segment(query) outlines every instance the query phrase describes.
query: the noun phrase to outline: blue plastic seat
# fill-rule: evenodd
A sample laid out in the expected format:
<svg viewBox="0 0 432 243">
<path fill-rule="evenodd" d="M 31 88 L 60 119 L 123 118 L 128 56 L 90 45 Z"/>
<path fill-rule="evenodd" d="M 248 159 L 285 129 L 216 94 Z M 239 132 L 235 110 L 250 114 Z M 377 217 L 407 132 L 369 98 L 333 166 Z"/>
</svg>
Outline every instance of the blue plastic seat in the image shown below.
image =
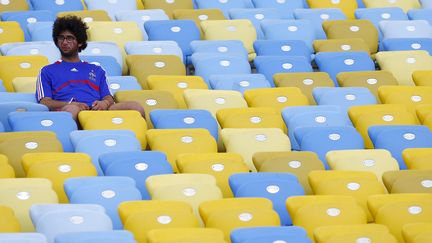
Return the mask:
<svg viewBox="0 0 432 243">
<path fill-rule="evenodd" d="M 294 17 L 294 11 L 297 9 L 301 9 L 305 7 L 307 7 L 307 5 L 304 0 L 292 0 L 288 1 L 266 0 L 252 0 L 255 7 L 256 8 L 271 8 L 276 9 L 279 13 L 280 17 L 286 19 L 293 19 Z"/>
<path fill-rule="evenodd" d="M 161 9 L 145 9 L 147 10 L 143 10 L 125 11 L 116 13 L 116 20 L 119 21 L 132 21 L 137 23 L 141 30 L 143 35 L 143 40 L 148 40 L 148 36 L 144 28 L 144 23 L 151 20 L 169 20 L 169 18 L 165 12 Z"/>
<path fill-rule="evenodd" d="M 300 40 L 258 40 L 254 42 L 254 48 L 257 56 L 302 56 L 306 58 L 310 63 L 313 53 L 304 42 Z"/>
<path fill-rule="evenodd" d="M 304 195 L 304 190 L 295 175 L 288 173 L 281 173 L 261 172 L 259 173 L 242 173 L 234 174 L 229 177 L 229 185 L 235 197 L 262 197 L 270 199 L 273 204 L 273 209 L 279 214 L 282 225 L 292 225 L 292 221 L 286 209 L 285 202 L 288 197 L 295 196 Z"/>
<path fill-rule="evenodd" d="M 96 1 L 92 0 L 84 0 L 85 3 L 88 10 L 103 10 L 107 12 L 110 17 L 113 21 L 117 18 L 115 17 L 117 12 L 126 11 L 137 10 L 137 1 L 135 0 L 124 0 L 120 1 L 104 0 L 100 0 Z"/>
<path fill-rule="evenodd" d="M 81 0 L 59 0 L 55 1 L 39 0 L 30 0 L 32 8 L 35 10 L 48 10 L 55 14 L 56 16 L 59 12 L 72 11 L 80 11 L 85 9 Z"/>
<path fill-rule="evenodd" d="M 412 9 L 407 12 L 409 19 L 414 20 L 425 20 L 429 22 L 432 26 L 432 1 L 430 4 L 430 8 L 416 9 Z"/>
<path fill-rule="evenodd" d="M 193 53 L 210 53 L 239 56 L 245 58 L 247 61 L 248 57 L 248 53 L 242 42 L 239 40 L 197 40 L 190 43 L 191 47 Z"/>
<path fill-rule="evenodd" d="M 212 89 L 217 90 L 232 90 L 241 92 L 243 94 L 246 90 L 258 88 L 269 88 L 271 84 L 267 80 L 264 75 L 260 74 L 234 74 L 230 75 L 229 74 L 225 75 L 212 75 L 210 78 L 210 82 Z"/>
<path fill-rule="evenodd" d="M 55 243 L 55 237 L 62 234 L 76 232 L 101 231 L 108 231 L 112 230 L 112 223 L 110 218 L 105 214 L 105 210 L 102 206 L 93 204 L 36 204 L 31 206 L 30 211 L 30 216 L 34 226 L 35 226 L 36 232 L 44 234 L 47 238 L 48 243 Z"/>
<path fill-rule="evenodd" d="M 136 242 L 132 233 L 128 231 L 124 230 L 115 230 L 113 231 L 103 231 L 83 232 L 69 233 L 58 235 L 55 239 L 55 243 L 93 243 L 97 242 L 110 243 L 136 243 Z"/>
<path fill-rule="evenodd" d="M 67 112 L 61 112 L 32 111 L 28 112 L 13 112 L 9 113 L 8 118 L 9 123 L 12 131 L 16 132 L 21 131 L 52 131 L 56 133 L 57 137 L 62 144 L 64 152 L 73 152 L 74 150 L 71 142 L 69 137 L 69 133 L 78 129 L 76 123 L 73 119 L 71 113 Z"/>
<path fill-rule="evenodd" d="M 11 100 L 10 102 L 5 102 L 0 100 L 0 121 L 3 125 L 4 126 L 4 130 L 7 132 L 11 131 L 11 128 L 9 124 L 8 117 L 9 113 L 17 111 L 48 111 L 48 107 L 44 105 L 31 102 L 23 101 L 15 101 Z M 4 93 L 0 93 L 0 98 L 1 96 Z M 34 94 L 33 97 L 34 99 Z"/>
<path fill-rule="evenodd" d="M 134 201 L 142 199 L 140 191 L 136 188 L 136 184 L 133 178 L 116 176 L 102 176 L 98 177 L 84 177 L 72 178 L 65 180 L 64 185 L 65 192 L 71 204 L 97 204 L 104 207 L 108 216 L 110 216 L 114 229 L 122 229 L 122 224 L 117 209 L 119 204 L 124 201 Z"/>
<path fill-rule="evenodd" d="M 284 242 L 307 243 L 312 243 L 312 240 L 309 239 L 306 232 L 303 228 L 296 226 L 290 226 L 288 227 L 258 227 L 242 228 L 234 229 L 231 233 L 230 237 L 232 243 L 256 243 L 279 242 Z"/>
<path fill-rule="evenodd" d="M 374 62 L 367 52 L 320 52 L 315 55 L 315 61 L 318 67 L 321 72 L 327 72 L 330 76 L 334 82 L 335 86 L 338 86 L 336 75 L 341 72 L 364 71 L 375 71 L 375 64 Z"/>
<path fill-rule="evenodd" d="M 4 56 L 20 56 L 37 55 L 41 55 L 47 57 L 48 61 L 52 63 L 60 59 L 61 55 L 58 49 L 52 41 L 46 42 L 45 40 L 40 42 L 30 42 L 12 43 L 8 43 L 4 44 L 0 47 L 1 51 Z"/>
<path fill-rule="evenodd" d="M 386 51 L 394 51 L 413 50 L 423 50 L 428 51 L 431 56 L 432 54 L 432 38 L 393 38 L 389 39 L 385 39 L 383 42 L 383 50 Z"/>
<path fill-rule="evenodd" d="M 324 164 L 326 169 L 329 169 L 326 159 L 326 154 L 328 151 L 337 150 L 364 149 L 364 142 L 362 136 L 358 133 L 354 127 L 350 126 L 333 126 L 329 127 L 303 127 L 297 128 L 294 132 L 295 137 L 300 146 L 300 151 L 310 151 L 315 152 Z"/>
<path fill-rule="evenodd" d="M 15 21 L 19 23 L 24 33 L 26 42 L 31 40 L 30 35 L 27 28 L 27 24 L 42 21 L 53 21 L 55 20 L 55 16 L 51 11 L 43 10 L 34 10 L 32 11 L 21 11 L 5 12 L 1 14 L 1 20 L 4 21 Z"/>
<path fill-rule="evenodd" d="M 82 55 L 81 54 L 80 59 L 86 62 L 100 66 L 105 70 L 107 76 L 121 76 L 122 74 L 122 68 L 121 66 L 114 57 L 110 56 L 88 56 Z"/>
<path fill-rule="evenodd" d="M 244 0 L 239 0 L 219 1 L 198 0 L 194 0 L 196 8 L 199 9 L 220 9 L 223 13 L 226 18 L 229 19 L 229 10 L 231 9 L 240 8 L 240 9 L 253 7 Z"/>
<path fill-rule="evenodd" d="M 78 130 L 70 133 L 71 140 L 76 152 L 81 152 L 86 153 L 91 156 L 93 165 L 95 166 L 99 175 L 103 175 L 99 162 L 99 156 L 104 153 L 112 152 L 131 151 L 141 151 L 141 145 L 133 132 L 128 130 Z"/>
<path fill-rule="evenodd" d="M 432 27 L 427 20 L 402 20 L 400 21 L 380 21 L 379 27 L 383 35 L 383 39 L 392 38 L 432 38 Z"/>
<path fill-rule="evenodd" d="M 117 63 L 123 68 L 123 60 L 122 51 L 116 43 L 112 42 L 107 42 L 89 41 L 91 42 L 87 42 L 87 46 L 85 50 L 80 51 L 80 56 L 109 56 L 114 57 Z"/>
<path fill-rule="evenodd" d="M 249 19 L 255 28 L 257 33 L 257 39 L 264 39 L 264 34 L 261 29 L 260 23 L 264 20 L 269 19 L 280 19 L 282 18 L 281 13 L 275 8 L 253 8 L 249 9 L 233 9 L 229 10 L 230 19 Z"/>
<path fill-rule="evenodd" d="M 340 9 L 334 8 L 313 9 L 309 9 L 296 9 L 294 12 L 295 19 L 301 20 L 301 19 L 305 20 L 309 20 L 312 24 L 315 32 L 316 39 L 327 39 L 326 35 L 322 27 L 322 23 L 327 20 L 344 20 L 348 18 L 345 15 Z"/>
<path fill-rule="evenodd" d="M 136 186 L 140 192 L 143 200 L 147 200 L 151 199 L 146 187 L 145 182 L 148 177 L 153 175 L 168 174 L 172 174 L 173 170 L 164 153 L 157 151 L 136 151 L 132 152 L 115 152 L 102 154 L 99 159 L 100 164 L 105 176 L 127 176 L 135 180 Z"/>
<path fill-rule="evenodd" d="M 150 117 L 153 124 L 156 129 L 174 129 L 197 128 L 202 128 L 207 129 L 214 138 L 218 141 L 218 124 L 216 120 L 209 111 L 205 110 L 196 110 L 192 109 L 182 110 L 175 110 L 162 109 L 158 110 L 152 110 L 150 113 Z"/>
<path fill-rule="evenodd" d="M 270 83 L 273 88 L 275 85 L 273 81 L 273 75 L 277 73 L 300 72 L 313 72 L 313 68 L 307 58 L 302 56 L 258 56 L 254 59 L 254 63 L 257 72 L 263 74 Z"/>
<path fill-rule="evenodd" d="M 53 23 L 55 22 L 49 21 L 42 21 L 44 22 L 39 22 L 31 23 L 27 25 L 28 31 L 30 38 L 31 41 L 52 41 L 52 35 Z"/>
<path fill-rule="evenodd" d="M 128 55 L 177 55 L 180 59 L 184 61 L 184 58 L 182 50 L 179 46 L 176 41 L 165 40 L 167 41 L 149 41 L 127 42 L 125 45 L 125 50 Z"/>
<path fill-rule="evenodd" d="M 141 90 L 142 88 L 135 77 L 133 76 L 108 76 L 107 79 L 109 84 L 109 88 L 112 94 L 114 95 L 117 91 L 132 90 Z"/>
<path fill-rule="evenodd" d="M 47 239 L 46 238 L 43 234 L 37 233 L 1 233 L 0 236 L 0 243 L 12 243 L 10 242 L 17 243 L 47 243 Z"/>
<path fill-rule="evenodd" d="M 191 63 L 187 60 L 189 60 L 192 53 L 190 46 L 191 41 L 196 40 L 200 40 L 200 31 L 197 26 L 193 20 L 152 20 L 144 23 L 144 27 L 148 36 L 148 40 L 152 41 L 155 40 L 169 40 L 176 41 L 182 50 L 183 54 L 183 60 L 186 60 L 186 63 Z"/>
<path fill-rule="evenodd" d="M 0 80 L 0 93 L 5 92 L 6 92 L 6 89 L 4 85 L 2 80 Z"/>
<path fill-rule="evenodd" d="M 404 149 L 409 148 L 432 148 L 432 133 L 428 127 L 419 125 L 397 125 L 391 126 L 379 125 L 377 126 L 370 126 L 368 129 L 368 134 L 373 144 L 375 149 L 385 149 L 391 152 L 392 156 L 398 161 L 400 170 L 408 169 L 402 157 L 402 153 Z"/>
</svg>

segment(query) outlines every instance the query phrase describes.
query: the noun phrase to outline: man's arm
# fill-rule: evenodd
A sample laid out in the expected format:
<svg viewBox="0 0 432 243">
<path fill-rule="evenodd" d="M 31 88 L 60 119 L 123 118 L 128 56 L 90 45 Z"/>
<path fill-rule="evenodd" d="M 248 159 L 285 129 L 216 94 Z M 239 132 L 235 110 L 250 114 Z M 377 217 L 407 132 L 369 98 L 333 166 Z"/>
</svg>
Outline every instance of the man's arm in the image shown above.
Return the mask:
<svg viewBox="0 0 432 243">
<path fill-rule="evenodd" d="M 69 104 L 78 106 L 81 110 L 88 110 L 89 108 L 87 104 L 78 102 L 67 102 L 54 100 L 48 97 L 45 97 L 40 100 L 40 104 L 42 104 L 48 107 L 51 111 L 55 111 L 60 110 L 65 106 Z"/>
</svg>

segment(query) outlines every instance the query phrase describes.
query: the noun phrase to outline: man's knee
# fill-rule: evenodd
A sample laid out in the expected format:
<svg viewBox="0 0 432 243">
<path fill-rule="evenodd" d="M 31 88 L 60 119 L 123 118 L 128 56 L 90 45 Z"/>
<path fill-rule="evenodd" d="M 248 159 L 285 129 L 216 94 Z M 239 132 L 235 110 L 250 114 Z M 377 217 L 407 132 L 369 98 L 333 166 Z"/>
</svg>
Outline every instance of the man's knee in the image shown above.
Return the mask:
<svg viewBox="0 0 432 243">
<path fill-rule="evenodd" d="M 62 111 L 68 112 L 71 113 L 72 116 L 74 120 L 77 120 L 78 114 L 81 110 L 78 106 L 72 104 L 68 104 L 68 105 L 63 106 L 61 110 Z"/>
</svg>

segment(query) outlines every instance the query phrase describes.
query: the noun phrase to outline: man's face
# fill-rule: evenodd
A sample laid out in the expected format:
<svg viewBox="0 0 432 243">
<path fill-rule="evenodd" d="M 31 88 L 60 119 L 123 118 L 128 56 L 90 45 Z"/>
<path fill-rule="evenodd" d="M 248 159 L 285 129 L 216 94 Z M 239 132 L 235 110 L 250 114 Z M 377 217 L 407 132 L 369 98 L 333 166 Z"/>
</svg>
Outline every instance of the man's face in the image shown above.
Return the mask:
<svg viewBox="0 0 432 243">
<path fill-rule="evenodd" d="M 78 55 L 78 50 L 81 45 L 77 41 L 76 37 L 70 32 L 66 30 L 66 31 L 61 32 L 57 37 L 57 45 L 60 51 L 62 56 L 66 57 L 70 57 Z"/>
</svg>

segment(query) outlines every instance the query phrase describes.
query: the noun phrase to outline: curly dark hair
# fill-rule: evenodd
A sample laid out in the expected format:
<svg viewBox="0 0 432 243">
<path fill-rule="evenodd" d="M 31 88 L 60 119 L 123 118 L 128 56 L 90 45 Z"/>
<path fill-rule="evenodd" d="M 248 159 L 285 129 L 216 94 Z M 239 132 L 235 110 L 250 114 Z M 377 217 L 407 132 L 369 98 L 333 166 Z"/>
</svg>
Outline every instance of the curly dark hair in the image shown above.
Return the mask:
<svg viewBox="0 0 432 243">
<path fill-rule="evenodd" d="M 66 16 L 57 18 L 55 22 L 54 22 L 52 35 L 55 45 L 58 46 L 58 42 L 57 37 L 61 32 L 66 31 L 66 30 L 71 32 L 76 38 L 78 43 L 81 44 L 78 51 L 84 50 L 87 46 L 87 38 L 88 40 L 87 31 L 88 27 L 87 26 L 79 17 L 71 15 Z"/>
</svg>

